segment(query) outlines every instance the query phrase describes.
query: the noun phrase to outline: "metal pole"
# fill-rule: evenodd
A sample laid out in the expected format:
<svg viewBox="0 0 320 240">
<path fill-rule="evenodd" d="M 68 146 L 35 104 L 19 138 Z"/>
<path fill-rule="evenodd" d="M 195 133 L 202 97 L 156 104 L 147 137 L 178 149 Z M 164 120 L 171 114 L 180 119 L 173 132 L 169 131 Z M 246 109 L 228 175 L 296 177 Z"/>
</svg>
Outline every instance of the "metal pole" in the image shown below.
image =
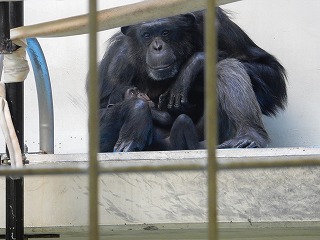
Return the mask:
<svg viewBox="0 0 320 240">
<path fill-rule="evenodd" d="M 0 54 L 4 53 L 9 53 L 12 51 L 10 37 L 9 15 L 9 3 L 7 2 L 0 2 Z"/>
<path fill-rule="evenodd" d="M 319 157 L 307 156 L 300 157 L 300 156 L 293 157 L 295 156 L 282 157 L 276 156 L 271 159 L 268 157 L 242 157 L 238 160 L 233 161 L 228 158 L 220 158 L 217 166 L 219 170 L 227 171 L 226 170 L 265 169 L 295 168 L 320 167 L 320 161 Z M 43 175 L 47 175 L 88 174 L 89 170 L 87 162 L 71 163 L 67 161 L 61 161 L 41 164 L 39 165 L 35 164 L 29 165 L 23 168 L 14 168 L 2 166 L 0 169 L 0 176 L 15 176 L 28 175 L 32 176 Z M 128 166 L 125 164 L 122 166 L 110 164 L 102 161 L 98 173 L 101 174 L 122 173 L 139 172 L 156 172 L 163 171 L 161 172 L 182 171 L 205 171 L 207 167 L 206 161 L 202 161 L 202 159 L 198 159 L 198 163 L 187 163 L 179 164 L 179 161 L 173 160 L 175 163 L 167 163 L 152 165 L 145 163 L 136 165 Z"/>
<path fill-rule="evenodd" d="M 98 31 L 102 31 L 145 21 L 150 21 L 155 19 L 167 17 L 193 11 L 201 10 L 205 8 L 206 0 L 164 0 L 160 1 L 156 0 L 148 0 L 104 10 L 98 12 Z M 11 30 L 11 39 L 15 39 L 35 37 L 56 37 L 69 36 L 88 33 L 88 15 L 83 15 L 72 17 L 36 24 L 23 27 Z M 221 5 L 239 1 L 241 0 L 219 0 L 217 5 Z"/>
<path fill-rule="evenodd" d="M 30 38 L 26 40 L 28 45 L 27 49 L 29 57 L 33 67 L 35 80 L 36 84 L 38 101 L 39 111 L 39 128 L 40 150 L 43 153 L 50 154 L 54 154 L 54 120 L 53 101 L 51 85 L 50 79 L 49 72 L 44 54 L 40 45 L 36 38 Z"/>
<path fill-rule="evenodd" d="M 7 177 L 6 180 L 6 239 L 24 239 L 24 177 Z M 6 84 L 6 96 L 9 108 L 11 113 L 12 119 L 16 132 L 22 152 L 24 147 L 24 82 L 20 83 L 12 83 Z M 23 1 L 19 2 L 10 2 L 9 6 L 8 11 L 10 11 L 10 28 L 15 28 L 23 25 Z"/>
<path fill-rule="evenodd" d="M 207 4 L 205 26 L 205 40 L 206 62 L 205 68 L 206 86 L 206 102 L 206 135 L 208 150 L 208 219 L 208 234 L 209 240 L 218 240 L 217 212 L 217 164 L 215 150 L 216 152 L 217 132 L 217 105 L 216 94 L 216 67 L 215 69 L 217 55 L 216 50 L 215 18 L 215 12 L 216 0 L 208 0 Z"/>
<path fill-rule="evenodd" d="M 3 54 L 0 53 L 0 79 L 1 81 L 3 66 L 3 58 L 4 58 Z M 0 28 L 1 30 L 1 25 Z"/>
<path fill-rule="evenodd" d="M 122 6 L 99 11 L 98 16 L 99 23 L 98 30 L 100 31 L 146 21 L 162 18 L 179 14 L 204 9 L 206 0 L 164 0 L 160 1 L 156 0 L 148 0 Z M 32 37 L 55 37 L 68 36 L 89 33 L 88 22 L 88 14 L 83 15 L 67 18 L 23 27 L 11 30 L 11 39 L 16 39 Z"/>
<path fill-rule="evenodd" d="M 97 0 L 89 0 L 89 52 L 90 56 L 89 63 L 89 235 L 89 240 L 99 240 L 98 213 L 98 172 L 99 168 L 97 159 L 98 145 L 98 141 L 99 137 L 98 132 L 98 94 L 97 63 Z"/>
</svg>

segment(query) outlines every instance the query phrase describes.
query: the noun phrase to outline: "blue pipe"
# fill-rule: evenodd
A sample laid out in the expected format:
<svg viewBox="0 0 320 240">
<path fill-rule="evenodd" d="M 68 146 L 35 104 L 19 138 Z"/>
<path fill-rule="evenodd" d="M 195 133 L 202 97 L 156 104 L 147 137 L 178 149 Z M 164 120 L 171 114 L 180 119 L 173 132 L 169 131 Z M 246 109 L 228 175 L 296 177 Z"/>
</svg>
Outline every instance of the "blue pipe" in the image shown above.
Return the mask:
<svg viewBox="0 0 320 240">
<path fill-rule="evenodd" d="M 40 151 L 46 153 L 54 153 L 54 123 L 53 102 L 51 85 L 49 73 L 45 57 L 38 41 L 36 38 L 27 38 L 27 51 L 33 68 L 36 85 L 38 99 L 39 113 L 39 133 Z"/>
</svg>

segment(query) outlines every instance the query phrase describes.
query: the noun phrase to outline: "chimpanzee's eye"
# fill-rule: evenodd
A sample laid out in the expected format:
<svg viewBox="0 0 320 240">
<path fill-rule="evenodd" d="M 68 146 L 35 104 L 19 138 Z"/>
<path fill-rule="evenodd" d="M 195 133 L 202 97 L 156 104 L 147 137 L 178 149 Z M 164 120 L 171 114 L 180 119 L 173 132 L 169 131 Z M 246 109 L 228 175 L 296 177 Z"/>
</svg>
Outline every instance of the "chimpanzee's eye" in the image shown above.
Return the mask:
<svg viewBox="0 0 320 240">
<path fill-rule="evenodd" d="M 162 36 L 166 36 L 169 35 L 169 30 L 163 30 L 162 32 Z"/>
<path fill-rule="evenodd" d="M 150 37 L 150 33 L 146 32 L 144 34 L 143 32 L 143 36 L 145 39 L 149 39 Z"/>
</svg>

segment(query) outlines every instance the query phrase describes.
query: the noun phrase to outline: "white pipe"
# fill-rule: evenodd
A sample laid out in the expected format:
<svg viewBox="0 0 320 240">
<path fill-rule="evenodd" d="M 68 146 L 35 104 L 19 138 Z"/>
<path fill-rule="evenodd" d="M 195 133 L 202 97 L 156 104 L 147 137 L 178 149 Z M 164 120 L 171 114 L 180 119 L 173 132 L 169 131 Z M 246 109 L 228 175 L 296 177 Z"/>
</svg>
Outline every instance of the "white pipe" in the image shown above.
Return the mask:
<svg viewBox="0 0 320 240">
<path fill-rule="evenodd" d="M 5 140 L 10 155 L 11 165 L 13 167 L 21 167 L 23 166 L 22 155 L 19 143 L 13 124 L 11 117 L 11 116 L 7 102 L 5 99 L 5 86 L 3 82 L 0 82 L 0 124 Z"/>
<path fill-rule="evenodd" d="M 97 12 L 98 31 L 101 31 L 114 28 L 138 23 L 175 15 L 192 11 L 203 10 L 206 6 L 206 0 L 150 0 L 104 10 Z M 88 33 L 88 14 L 78 16 L 27 26 L 23 26 L 18 28 L 12 29 L 10 35 L 12 39 L 17 39 L 35 37 L 58 37 L 76 35 Z M 238 1 L 240 0 L 221 0 L 216 4 L 220 5 Z"/>
</svg>

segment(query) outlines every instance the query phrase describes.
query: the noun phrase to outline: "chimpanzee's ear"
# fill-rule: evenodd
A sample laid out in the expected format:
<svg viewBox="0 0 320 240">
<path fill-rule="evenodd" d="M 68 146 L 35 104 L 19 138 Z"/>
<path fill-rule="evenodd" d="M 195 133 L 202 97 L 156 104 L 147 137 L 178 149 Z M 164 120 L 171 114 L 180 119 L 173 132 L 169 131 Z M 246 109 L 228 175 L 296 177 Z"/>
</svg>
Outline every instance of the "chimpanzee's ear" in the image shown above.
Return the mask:
<svg viewBox="0 0 320 240">
<path fill-rule="evenodd" d="M 192 25 L 196 22 L 196 18 L 194 14 L 190 13 L 187 13 L 182 15 L 185 19 L 185 21 L 188 25 Z"/>
<path fill-rule="evenodd" d="M 123 26 L 125 27 L 121 27 L 121 32 L 125 35 L 130 35 L 128 34 L 129 32 L 130 26 Z"/>
</svg>

